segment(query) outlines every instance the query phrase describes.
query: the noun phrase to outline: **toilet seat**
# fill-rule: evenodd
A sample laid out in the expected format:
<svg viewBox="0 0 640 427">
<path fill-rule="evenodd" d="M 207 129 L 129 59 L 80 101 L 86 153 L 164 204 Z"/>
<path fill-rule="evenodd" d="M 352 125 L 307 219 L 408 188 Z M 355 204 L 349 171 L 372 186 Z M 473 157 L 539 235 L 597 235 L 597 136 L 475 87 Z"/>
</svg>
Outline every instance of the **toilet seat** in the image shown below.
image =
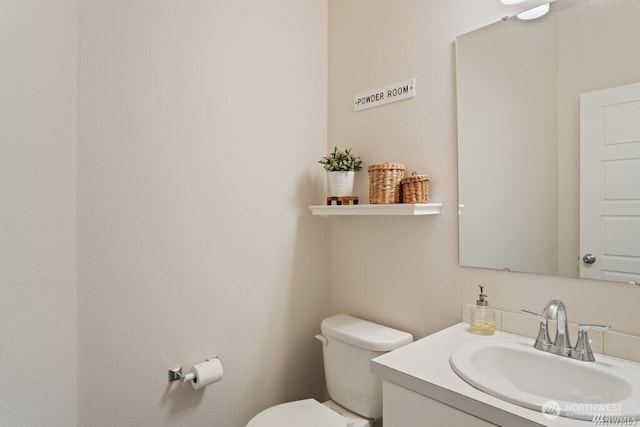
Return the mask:
<svg viewBox="0 0 640 427">
<path fill-rule="evenodd" d="M 348 419 L 333 411 L 313 398 L 280 404 L 266 409 L 255 416 L 247 425 L 247 427 L 298 427 L 302 426 L 309 427 L 350 427 L 352 424 Z"/>
</svg>

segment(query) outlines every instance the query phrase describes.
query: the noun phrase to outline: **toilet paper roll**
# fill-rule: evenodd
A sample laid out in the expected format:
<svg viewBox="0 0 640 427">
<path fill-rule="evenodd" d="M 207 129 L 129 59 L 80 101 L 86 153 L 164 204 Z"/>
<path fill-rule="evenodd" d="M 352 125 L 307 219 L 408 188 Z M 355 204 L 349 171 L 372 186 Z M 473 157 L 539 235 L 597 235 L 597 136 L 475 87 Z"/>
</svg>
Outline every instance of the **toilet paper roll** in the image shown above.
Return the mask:
<svg viewBox="0 0 640 427">
<path fill-rule="evenodd" d="M 223 368 L 219 358 L 214 358 L 204 362 L 193 366 L 191 370 L 195 377 L 192 381 L 192 385 L 195 390 L 199 389 L 221 380 L 223 376 Z"/>
</svg>

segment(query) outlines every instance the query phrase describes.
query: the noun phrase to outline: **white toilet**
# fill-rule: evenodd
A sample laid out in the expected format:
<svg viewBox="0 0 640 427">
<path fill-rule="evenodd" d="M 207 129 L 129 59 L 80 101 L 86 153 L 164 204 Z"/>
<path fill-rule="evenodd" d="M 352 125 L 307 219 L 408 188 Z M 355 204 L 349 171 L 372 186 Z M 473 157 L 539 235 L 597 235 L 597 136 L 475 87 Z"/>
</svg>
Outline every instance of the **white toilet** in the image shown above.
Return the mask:
<svg viewBox="0 0 640 427">
<path fill-rule="evenodd" d="M 324 366 L 327 388 L 331 400 L 324 403 L 311 399 L 289 402 L 271 407 L 259 413 L 248 423 L 248 427 L 371 427 L 375 420 L 382 417 L 382 381 L 370 372 L 370 360 L 382 354 L 413 342 L 412 334 L 342 314 L 323 319 L 321 326 L 321 334 L 315 337 L 323 343 Z"/>
</svg>

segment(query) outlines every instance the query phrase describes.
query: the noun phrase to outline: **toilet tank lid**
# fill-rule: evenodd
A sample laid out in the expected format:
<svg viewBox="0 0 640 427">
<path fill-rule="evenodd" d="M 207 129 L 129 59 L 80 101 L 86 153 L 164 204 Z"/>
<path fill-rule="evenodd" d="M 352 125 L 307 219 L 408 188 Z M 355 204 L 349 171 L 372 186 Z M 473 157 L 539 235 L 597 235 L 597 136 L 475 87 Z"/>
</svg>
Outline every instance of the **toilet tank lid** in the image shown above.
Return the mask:
<svg viewBox="0 0 640 427">
<path fill-rule="evenodd" d="M 412 335 L 406 332 L 343 314 L 340 314 L 324 319 L 321 324 L 321 330 L 322 334 L 368 350 L 384 352 L 391 351 L 414 341 Z"/>
</svg>

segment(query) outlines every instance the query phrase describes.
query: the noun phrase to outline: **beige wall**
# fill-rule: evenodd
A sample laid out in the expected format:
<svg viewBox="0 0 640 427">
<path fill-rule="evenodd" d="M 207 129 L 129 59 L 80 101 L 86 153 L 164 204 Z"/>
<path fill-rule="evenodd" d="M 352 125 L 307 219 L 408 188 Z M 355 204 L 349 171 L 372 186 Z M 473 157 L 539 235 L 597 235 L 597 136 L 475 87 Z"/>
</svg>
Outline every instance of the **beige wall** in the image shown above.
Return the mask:
<svg viewBox="0 0 640 427">
<path fill-rule="evenodd" d="M 308 206 L 323 197 L 324 173 L 316 162 L 326 152 L 327 36 L 326 0 L 301 1 L 94 1 L 80 1 L 79 158 L 79 242 L 80 426 L 244 426 L 255 413 L 275 403 L 302 397 L 324 397 L 320 344 L 314 338 L 322 318 L 328 314 L 329 292 L 324 222 L 310 216 Z M 167 385 L 167 368 L 180 363 L 187 368 L 213 354 L 218 354 L 226 371 L 222 382 L 198 391 L 177 383 Z"/>
<path fill-rule="evenodd" d="M 35 1 L 3 2 L 0 21 L 4 97 L 0 100 L 2 229 L 0 251 L 2 360 L 8 368 L 0 393 L 0 413 L 13 425 L 75 426 L 76 407 L 80 426 L 242 426 L 258 411 L 279 401 L 324 395 L 320 346 L 313 338 L 322 317 L 342 311 L 406 329 L 420 337 L 460 320 L 460 302 L 475 300 L 477 283 L 485 283 L 493 305 L 507 309 L 540 309 L 550 297 L 566 300 L 571 320 L 610 323 L 618 330 L 640 335 L 640 327 L 629 314 L 636 311 L 639 290 L 626 285 L 552 278 L 457 267 L 455 72 L 453 40 L 460 34 L 493 21 L 504 12 L 493 0 L 402 0 L 328 0 L 296 1 L 187 2 L 82 0 L 76 25 L 76 1 L 58 1 L 54 7 Z M 316 162 L 333 145 L 353 146 L 369 163 L 386 160 L 403 161 L 410 169 L 432 174 L 432 199 L 445 203 L 442 216 L 407 218 L 315 218 L 306 207 L 324 198 L 324 174 Z M 198 392 L 166 381 L 166 369 L 177 362 L 188 367 L 215 352 L 225 367 L 225 380 Z M 417 77 L 417 98 L 354 114 L 350 106 L 353 94 L 410 77 Z M 76 305 L 76 165 L 78 188 L 78 300 Z M 365 171 L 358 176 L 357 193 L 366 198 L 367 180 Z M 76 371 L 79 375 L 76 405 Z"/>
<path fill-rule="evenodd" d="M 75 166 L 76 158 L 76 2 L 72 0 L 51 1 L 13 0 L 0 3 L 0 143 L 0 325 L 2 376 L 0 383 L 0 425 L 16 427 L 29 426 L 74 426 L 76 418 L 76 180 Z"/>
<path fill-rule="evenodd" d="M 335 311 L 346 311 L 406 329 L 420 337 L 460 320 L 460 301 L 474 302 L 477 296 L 477 284 L 484 283 L 492 305 L 517 312 L 522 308 L 541 310 L 549 299 L 558 298 L 567 302 L 570 320 L 611 324 L 617 330 L 640 335 L 640 325 L 630 313 L 635 313 L 640 299 L 640 289 L 631 285 L 569 279 L 459 267 L 457 255 L 457 169 L 454 41 L 456 36 L 495 21 L 507 12 L 496 0 L 407 0 L 400 2 L 380 0 L 329 0 L 329 121 L 328 146 L 346 145 L 363 154 L 367 164 L 382 161 L 404 162 L 408 169 L 431 174 L 432 200 L 445 203 L 442 214 L 436 217 L 360 218 L 329 218 L 330 237 L 332 306 Z M 352 112 L 352 95 L 410 77 L 416 77 L 417 94 L 415 98 L 360 112 Z M 365 171 L 356 177 L 358 194 L 367 197 L 367 175 Z"/>
</svg>

